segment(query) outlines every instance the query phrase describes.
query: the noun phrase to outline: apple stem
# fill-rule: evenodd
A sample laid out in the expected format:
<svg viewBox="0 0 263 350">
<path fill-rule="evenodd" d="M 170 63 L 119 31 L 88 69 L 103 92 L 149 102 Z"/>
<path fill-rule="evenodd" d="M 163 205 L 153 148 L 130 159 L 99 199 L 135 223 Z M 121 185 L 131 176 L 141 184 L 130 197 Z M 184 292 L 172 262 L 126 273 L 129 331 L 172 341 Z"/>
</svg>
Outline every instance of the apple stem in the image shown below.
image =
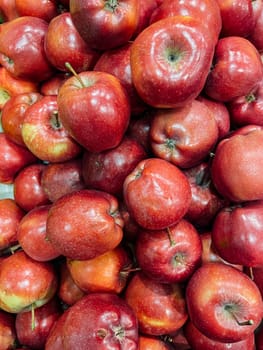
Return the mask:
<svg viewBox="0 0 263 350">
<path fill-rule="evenodd" d="M 168 238 L 170 242 L 170 245 L 173 246 L 175 245 L 175 241 L 173 240 L 171 236 L 171 232 L 169 227 L 167 227 L 167 232 Z"/>
<path fill-rule="evenodd" d="M 31 330 L 33 331 L 35 328 L 35 307 L 34 302 L 31 306 Z"/>
<path fill-rule="evenodd" d="M 252 280 L 254 280 L 254 276 L 253 267 L 249 267 L 249 275 Z"/>
<path fill-rule="evenodd" d="M 236 322 L 239 326 L 246 326 L 253 325 L 254 323 L 254 321 L 250 319 L 248 320 L 243 321 L 239 321 L 231 305 L 226 305 L 225 307 L 225 311 L 226 309 L 231 315 Z"/>
<path fill-rule="evenodd" d="M 76 77 L 83 88 L 85 88 L 85 85 L 80 77 L 69 62 L 67 62 L 66 61 L 65 66 L 69 71 L 70 72 Z"/>
</svg>

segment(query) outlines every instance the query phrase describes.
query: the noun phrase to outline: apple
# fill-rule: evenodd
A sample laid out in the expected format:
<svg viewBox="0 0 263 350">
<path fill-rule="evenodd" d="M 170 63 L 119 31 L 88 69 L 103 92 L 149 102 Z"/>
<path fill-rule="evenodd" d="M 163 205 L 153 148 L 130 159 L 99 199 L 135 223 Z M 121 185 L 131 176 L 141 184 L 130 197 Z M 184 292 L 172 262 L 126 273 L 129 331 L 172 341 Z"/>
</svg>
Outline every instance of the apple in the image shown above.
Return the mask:
<svg viewBox="0 0 263 350">
<path fill-rule="evenodd" d="M 85 184 L 88 188 L 92 188 L 104 191 L 120 197 L 122 196 L 124 180 L 141 160 L 145 159 L 147 155 L 144 149 L 139 142 L 125 135 L 119 145 L 112 149 L 96 153 L 94 153 L 85 150 L 82 159 L 82 174 Z"/>
<path fill-rule="evenodd" d="M 19 17 L 26 16 L 38 17 L 48 22 L 59 14 L 58 9 L 56 2 L 57 1 L 51 0 L 41 0 L 37 2 L 33 0 L 15 0 L 15 7 Z"/>
<path fill-rule="evenodd" d="M 238 36 L 231 36 L 220 38 L 217 43 L 215 49 L 212 68 L 207 77 L 204 89 L 205 94 L 212 99 L 222 102 L 228 102 L 240 96 L 247 95 L 253 90 L 262 79 L 262 63 L 260 55 L 255 46 L 246 38 Z"/>
<path fill-rule="evenodd" d="M 82 148 L 69 134 L 67 130 L 63 125 L 58 110 L 57 96 L 53 96 L 44 96 L 39 100 L 29 106 L 26 111 L 24 117 L 21 127 L 21 132 L 23 140 L 27 148 L 39 159 L 48 162 L 63 162 L 77 157 L 81 153 Z"/>
<path fill-rule="evenodd" d="M 37 206 L 42 205 L 49 204 L 50 202 L 47 196 L 42 187 L 41 183 L 41 179 L 42 173 L 46 166 L 45 164 L 41 163 L 35 163 L 27 166 L 20 170 L 16 176 L 14 180 L 14 198 L 16 202 L 26 213 Z"/>
<path fill-rule="evenodd" d="M 94 49 L 105 51 L 122 45 L 128 42 L 137 28 L 139 8 L 139 4 L 137 0 L 128 0 L 124 1 L 110 0 L 101 0 L 97 1 L 91 0 L 71 0 L 69 7 L 73 22 L 78 32 L 89 46 Z"/>
<path fill-rule="evenodd" d="M 11 184 L 13 183 L 14 179 L 20 170 L 26 166 L 34 163 L 37 161 L 37 157 L 30 152 L 27 148 L 18 145 L 9 139 L 9 138 L 4 132 L 0 132 L 0 183 Z"/>
<path fill-rule="evenodd" d="M 63 12 L 52 19 L 48 26 L 44 41 L 44 47 L 46 55 L 51 64 L 59 71 L 66 72 L 65 62 L 70 62 L 75 71 L 79 72 L 92 69 L 100 55 L 98 52 L 90 48 L 88 44 L 84 41 L 73 24 L 71 16 L 69 12 Z"/>
<path fill-rule="evenodd" d="M 64 82 L 69 76 L 67 72 L 66 73 L 59 71 L 57 73 L 53 75 L 48 79 L 42 82 L 39 87 L 39 90 L 42 95 L 58 95 L 58 91 L 61 86 Z"/>
<path fill-rule="evenodd" d="M 77 348 L 82 349 L 105 350 L 110 348 L 113 350 L 121 349 L 126 350 L 138 350 L 138 329 L 137 320 L 133 311 L 124 299 L 115 294 L 109 293 L 91 293 L 86 295 L 65 311 L 61 318 L 57 322 L 49 334 L 45 347 L 46 350 L 67 349 Z"/>
<path fill-rule="evenodd" d="M 203 89 L 207 78 L 214 54 L 215 41 L 212 36 L 198 19 L 188 16 L 181 16 L 167 17 L 151 24 L 138 35 L 133 42 L 131 48 L 131 68 L 133 83 L 139 95 L 146 103 L 155 108 L 173 108 L 185 105 L 197 97 Z"/>
<path fill-rule="evenodd" d="M 139 233 L 140 229 L 140 227 L 136 221 L 132 218 L 128 209 L 123 199 L 124 198 L 121 198 L 119 204 L 119 208 L 122 219 L 123 217 L 124 225 L 123 235 L 124 234 L 123 240 L 128 243 L 132 243 L 132 247 Z"/>
<path fill-rule="evenodd" d="M 18 225 L 17 232 L 17 239 L 18 243 L 23 250 L 28 256 L 37 261 L 50 261 L 60 256 L 59 255 L 55 248 L 46 238 L 46 224 L 48 213 L 49 213 L 50 205 L 40 205 L 36 206 L 24 215 L 20 221 Z"/>
<path fill-rule="evenodd" d="M 31 80 L 35 82 L 39 82 L 49 78 L 53 74 L 54 70 L 47 58 L 44 51 L 44 38 L 46 34 L 48 26 L 48 23 L 41 18 L 29 16 L 22 16 L 7 22 L 0 32 L 0 64 L 6 68 L 14 77 L 18 78 Z"/>
<path fill-rule="evenodd" d="M 159 230 L 175 224 L 185 215 L 189 207 L 191 199 L 191 189 L 188 179 L 178 167 L 163 159 L 157 158 L 146 158 L 138 163 L 132 172 L 125 178 L 123 186 L 123 194 L 125 203 L 131 216 L 141 227 L 152 230 Z"/>
<path fill-rule="evenodd" d="M 135 31 L 134 31 L 131 39 L 134 39 L 141 31 L 147 27 L 150 23 L 151 16 L 153 12 L 158 6 L 158 0 L 138 0 L 138 12 L 137 16 L 138 18 L 137 25 Z"/>
<path fill-rule="evenodd" d="M 186 301 L 189 318 L 198 329 L 201 332 L 207 337 L 220 342 L 227 343 L 237 342 L 246 339 L 252 335 L 261 322 L 263 314 L 263 301 L 259 290 L 256 284 L 243 272 L 229 265 L 224 264 L 220 262 L 212 262 L 204 264 L 196 270 L 188 282 L 186 288 Z"/>
<path fill-rule="evenodd" d="M 184 219 L 182 219 L 176 224 L 166 229 L 158 231 L 140 230 L 136 242 L 135 254 L 137 263 L 145 274 L 151 278 L 161 283 L 179 283 L 187 281 L 200 264 L 201 263 L 202 245 L 199 233 L 191 223 Z"/>
<path fill-rule="evenodd" d="M 164 341 L 157 336 L 153 336 L 141 334 L 139 336 L 139 350 L 170 350 L 174 349 L 171 344 L 168 343 Z"/>
<path fill-rule="evenodd" d="M 17 313 L 25 311 L 31 311 L 47 303 L 55 295 L 58 284 L 58 278 L 53 265 L 49 262 L 38 262 L 28 256 L 21 250 L 19 250 L 4 258 L 1 263 L 0 276 L 0 306 L 2 310 L 12 313 Z"/>
<path fill-rule="evenodd" d="M 82 174 L 82 157 L 79 157 L 66 161 L 58 163 L 51 163 L 47 164 L 42 173 L 41 178 L 41 185 L 45 193 L 51 202 L 55 202 L 59 198 L 68 193 L 86 188 Z"/>
<path fill-rule="evenodd" d="M 72 259 L 83 260 L 91 259 L 110 250 L 115 248 L 121 241 L 123 237 L 123 220 L 120 215 L 118 208 L 118 200 L 112 195 L 108 193 L 91 189 L 84 189 L 66 194 L 52 204 L 48 214 L 46 232 L 47 238 L 55 247 L 60 254 Z"/>
<path fill-rule="evenodd" d="M 137 318 L 140 332 L 147 335 L 153 335 L 157 336 L 165 334 L 170 334 L 174 333 L 181 328 L 188 318 L 188 314 L 186 308 L 186 304 L 184 295 L 182 285 L 178 283 L 174 283 L 166 284 L 158 282 L 145 275 L 141 270 L 133 275 L 126 288 L 124 298 L 133 310 Z"/>
<path fill-rule="evenodd" d="M 0 12 L 1 18 L 4 23 L 12 20 L 18 17 L 18 14 L 16 9 L 15 0 L 0 0 Z"/>
<path fill-rule="evenodd" d="M 217 142 L 218 138 L 218 125 L 210 109 L 202 102 L 195 99 L 182 107 L 167 109 L 157 109 L 153 114 L 150 131 L 150 140 L 152 150 L 155 156 L 164 159 L 181 168 L 189 168 L 198 164 L 206 158 L 212 150 Z"/>
<path fill-rule="evenodd" d="M 263 5 L 262 1 L 257 1 L 253 2 L 252 1 L 252 6 L 255 3 L 257 4 L 257 8 L 256 13 L 258 14 L 256 18 L 255 19 L 255 23 L 253 28 L 248 38 L 258 50 L 260 52 L 262 52 L 263 46 L 262 36 L 263 26 L 263 12 L 262 7 L 263 9 Z"/>
<path fill-rule="evenodd" d="M 190 346 L 185 336 L 184 331 L 184 324 L 177 332 L 168 338 L 169 340 L 175 348 L 177 350 L 191 350 L 190 347 Z"/>
<path fill-rule="evenodd" d="M 132 268 L 132 261 L 126 248 L 120 245 L 115 248 L 100 255 L 92 259 L 84 260 L 79 260 L 67 259 L 67 263 L 69 271 L 74 281 L 80 289 L 86 293 L 101 292 L 109 292 L 119 294 L 123 291 L 126 286 L 129 275 Z"/>
<path fill-rule="evenodd" d="M 59 90 L 57 100 L 59 117 L 64 127 L 75 140 L 86 149 L 91 152 L 98 152 L 113 148 L 119 145 L 128 127 L 130 116 L 130 105 L 128 96 L 126 91 L 119 79 L 111 74 L 105 72 L 91 71 L 86 71 L 73 76 L 66 80 Z"/>
<path fill-rule="evenodd" d="M 263 199 L 263 189 L 262 168 L 263 166 L 261 154 L 263 145 L 263 131 L 261 126 L 253 125 L 249 125 L 239 128 L 228 136 L 220 141 L 215 150 L 214 156 L 212 160 L 211 169 L 211 178 L 218 192 L 225 198 L 236 203 L 252 200 L 258 200 Z"/>
<path fill-rule="evenodd" d="M 29 347 L 33 349 L 43 349 L 45 346 L 46 340 L 52 328 L 61 315 L 62 311 L 60 303 L 57 297 L 53 297 L 50 301 L 38 308 L 34 311 L 33 328 L 32 325 L 32 316 L 31 311 L 20 312 L 16 315 L 15 324 L 15 329 L 17 337 L 19 343 Z"/>
<path fill-rule="evenodd" d="M 27 108 L 39 100 L 44 96 L 38 92 L 27 92 L 14 95 L 10 96 L 9 100 L 5 103 L 2 109 L 1 118 L 2 127 L 5 134 L 14 142 L 21 146 L 27 147 L 24 142 L 21 132 L 22 125 L 24 120 L 25 112 Z"/>
<path fill-rule="evenodd" d="M 16 347 L 17 336 L 15 326 L 16 317 L 15 315 L 10 313 L 3 310 L 0 310 L 0 342 L 2 350 L 7 349 L 15 349 Z"/>
<path fill-rule="evenodd" d="M 263 224 L 263 201 L 249 201 L 249 202 L 234 206 L 234 205 L 223 208 L 217 214 L 213 223 L 212 230 L 211 232 L 213 245 L 220 256 L 229 263 L 243 265 L 249 267 L 258 267 L 263 265 L 262 255 L 263 251 L 262 240 L 262 231 L 261 227 Z"/>
</svg>

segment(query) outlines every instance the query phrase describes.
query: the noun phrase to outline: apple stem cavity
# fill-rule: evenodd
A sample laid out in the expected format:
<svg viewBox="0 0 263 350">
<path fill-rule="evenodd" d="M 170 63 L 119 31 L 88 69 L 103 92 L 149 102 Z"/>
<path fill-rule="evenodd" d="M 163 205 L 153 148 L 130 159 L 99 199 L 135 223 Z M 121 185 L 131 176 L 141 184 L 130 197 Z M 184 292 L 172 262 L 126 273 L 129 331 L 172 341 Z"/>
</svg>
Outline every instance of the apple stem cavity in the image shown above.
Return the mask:
<svg viewBox="0 0 263 350">
<path fill-rule="evenodd" d="M 118 0 L 109 0 L 105 2 L 105 6 L 104 7 L 105 9 L 110 11 L 113 12 L 115 11 L 118 6 Z"/>
<path fill-rule="evenodd" d="M 233 309 L 233 306 L 231 305 L 225 305 L 224 309 L 231 314 L 231 315 L 235 321 L 239 326 L 250 326 L 254 324 L 253 320 L 249 319 L 250 320 L 240 321 L 239 321 Z"/>
<path fill-rule="evenodd" d="M 246 97 L 246 101 L 249 103 L 251 103 L 255 101 L 256 99 L 255 94 L 251 93 L 249 93 Z"/>
<path fill-rule="evenodd" d="M 65 66 L 68 70 L 69 72 L 73 74 L 73 76 L 75 76 L 79 82 L 82 88 L 85 88 L 85 84 L 84 83 L 80 77 L 69 62 L 67 62 L 66 61 Z"/>
</svg>

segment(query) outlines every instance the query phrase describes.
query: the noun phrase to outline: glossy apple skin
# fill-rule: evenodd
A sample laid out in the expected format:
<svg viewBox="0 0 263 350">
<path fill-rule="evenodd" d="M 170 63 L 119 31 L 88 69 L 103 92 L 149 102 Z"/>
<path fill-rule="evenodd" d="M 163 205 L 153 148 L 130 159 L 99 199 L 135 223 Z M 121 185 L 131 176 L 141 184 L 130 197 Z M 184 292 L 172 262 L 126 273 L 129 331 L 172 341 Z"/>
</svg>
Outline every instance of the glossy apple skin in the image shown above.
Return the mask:
<svg viewBox="0 0 263 350">
<path fill-rule="evenodd" d="M 54 17 L 51 21 L 48 26 L 47 32 L 45 36 L 44 47 L 46 55 L 51 64 L 57 69 L 63 72 L 67 71 L 65 64 L 65 62 L 69 62 L 75 70 L 77 72 L 79 72 L 92 69 L 97 60 L 100 55 L 99 53 L 88 46 L 79 34 L 73 23 L 69 12 L 64 12 Z"/>
<path fill-rule="evenodd" d="M 59 90 L 57 102 L 58 104 L 58 113 L 63 125 L 73 138 L 86 149 L 91 152 L 99 152 L 116 147 L 121 141 L 128 127 L 130 116 L 130 105 L 127 93 L 120 80 L 111 74 L 105 72 L 89 71 L 78 73 L 82 83 L 74 76 L 65 81 Z M 98 108 L 98 106 L 103 106 L 103 108 Z"/>
<path fill-rule="evenodd" d="M 171 334 L 179 330 L 187 320 L 188 316 L 185 300 L 181 284 L 166 284 L 160 283 L 148 277 L 141 271 L 133 275 L 126 288 L 124 298 L 133 310 L 138 320 L 139 328 L 141 333 L 149 335 L 156 335 Z"/>
<path fill-rule="evenodd" d="M 231 266 L 218 262 L 207 263 L 198 268 L 192 276 L 186 287 L 186 299 L 189 318 L 193 323 L 203 334 L 212 339 L 221 342 L 229 343 L 244 340 L 252 334 L 259 325 L 262 319 L 263 311 L 263 304 L 260 292 L 256 284 L 243 272 Z M 237 321 L 241 322 L 251 320 L 253 324 L 240 326 Z"/>
<path fill-rule="evenodd" d="M 125 135 L 120 144 L 114 148 L 103 152 L 95 153 L 87 152 L 89 151 L 84 152 L 82 159 L 82 173 L 84 181 L 87 187 L 104 191 L 120 197 L 122 196 L 123 188 L 123 184 L 125 179 L 140 161 L 146 158 L 147 155 L 143 147 L 135 140 Z"/>
<path fill-rule="evenodd" d="M 261 200 L 263 197 L 263 188 L 262 169 L 263 165 L 261 159 L 261 155 L 263 144 L 263 131 L 261 126 L 249 125 L 238 129 L 228 137 L 220 141 L 215 151 L 215 155 L 212 161 L 211 170 L 211 175 L 213 183 L 220 194 L 225 198 L 234 202 L 242 202 L 250 200 Z"/>
<path fill-rule="evenodd" d="M 26 147 L 22 136 L 21 131 L 22 124 L 24 120 L 25 112 L 29 106 L 33 104 L 42 98 L 42 94 L 35 92 L 29 92 L 27 93 L 23 93 L 16 95 L 11 96 L 9 100 L 5 103 L 2 110 L 1 119 L 2 127 L 5 134 L 14 142 L 21 146 Z"/>
<path fill-rule="evenodd" d="M 67 130 L 63 125 L 58 114 L 58 109 L 57 96 L 42 96 L 44 97 L 33 104 L 26 110 L 21 128 L 21 132 L 23 140 L 28 149 L 34 154 L 35 154 L 38 159 L 49 162 L 63 162 L 77 157 L 81 153 L 82 148 L 69 134 Z"/>
<path fill-rule="evenodd" d="M 4 349 L 15 349 L 16 339 L 17 341 L 17 336 L 15 327 L 15 323 L 16 317 L 15 315 L 5 311 L 1 310 L 0 311 L 0 332 L 1 348 Z"/>
<path fill-rule="evenodd" d="M 141 334 L 139 336 L 139 350 L 171 350 L 174 348 L 170 344 L 163 341 L 163 340 L 156 336 L 152 336 Z"/>
<path fill-rule="evenodd" d="M 150 23 L 154 23 L 158 20 L 165 18 L 169 16 L 176 16 L 180 15 L 187 16 L 191 16 L 198 19 L 213 36 L 214 40 L 217 41 L 221 30 L 222 24 L 220 9 L 218 5 L 217 0 L 201 0 L 193 2 L 190 2 L 186 0 L 178 1 L 174 1 L 164 0 L 153 12 L 150 19 Z"/>
<path fill-rule="evenodd" d="M 256 12 L 257 16 L 255 18 L 255 23 L 253 29 L 250 34 L 248 38 L 259 51 L 260 52 L 262 52 L 263 48 L 263 42 L 262 38 L 263 28 L 263 10 L 262 12 L 263 5 L 262 1 L 261 1 L 254 2 L 257 4 L 256 8 Z"/>
<path fill-rule="evenodd" d="M 206 158 L 218 140 L 218 128 L 216 120 L 208 107 L 202 101 L 194 100 L 181 108 L 169 109 L 160 109 L 153 113 L 151 124 L 150 133 L 151 147 L 154 154 L 158 157 L 164 159 L 181 168 L 189 168 L 198 164 Z"/>
<path fill-rule="evenodd" d="M 108 193 L 91 189 L 84 189 L 67 194 L 60 198 L 51 206 L 47 220 L 47 237 L 56 248 L 60 254 L 72 259 L 84 260 L 93 258 L 114 248 L 119 244 L 123 236 L 123 220 L 120 215 L 118 208 L 118 202 L 116 198 Z M 71 213 L 70 217 L 67 213 Z"/>
<path fill-rule="evenodd" d="M 226 207 L 219 211 L 214 220 L 212 230 L 212 241 L 215 248 L 219 255 L 225 260 L 233 264 L 238 264 L 250 267 L 255 267 L 263 265 L 263 252 L 262 237 L 263 215 L 263 202 L 259 201 L 251 201 L 253 202 L 244 203 L 241 207 L 240 205 L 228 207 Z"/>
<path fill-rule="evenodd" d="M 191 191 L 189 181 L 179 168 L 167 161 L 159 158 L 148 158 L 141 161 L 126 178 L 123 185 L 123 190 L 124 200 L 132 218 L 143 228 L 155 230 L 163 229 L 176 223 L 185 215 L 189 207 L 191 199 Z"/>
<path fill-rule="evenodd" d="M 0 199 L 0 230 L 1 234 L 0 239 L 0 250 L 7 248 L 16 243 L 17 243 L 17 232 L 18 226 L 25 213 L 19 205 L 15 201 L 14 199 L 9 198 Z"/>
<path fill-rule="evenodd" d="M 47 31 L 48 23 L 40 18 L 28 16 L 23 16 L 6 23 L 0 33 L 0 62 L 15 78 L 28 79 L 35 82 L 39 82 L 49 78 L 54 72 L 53 68 L 48 61 L 44 51 L 44 45 L 43 41 Z"/>
<path fill-rule="evenodd" d="M 49 200 L 53 203 L 59 198 L 68 193 L 86 188 L 82 174 L 82 158 L 78 157 L 71 160 L 59 163 L 48 163 L 42 173 L 41 180 L 41 185 Z"/>
<path fill-rule="evenodd" d="M 158 1 L 156 0 L 138 0 L 138 13 L 137 15 L 138 19 L 136 28 L 132 36 L 133 40 L 141 31 L 147 27 L 150 23 L 151 16 L 153 12 L 158 6 Z"/>
<path fill-rule="evenodd" d="M 38 262 L 32 259 L 21 250 L 20 250 L 7 257 L 1 262 L 0 279 L 0 303 L 1 309 L 11 313 L 17 313 L 31 310 L 32 306 L 35 308 L 40 307 L 52 299 L 56 292 L 58 283 L 57 276 L 53 265 L 48 262 Z"/>
<path fill-rule="evenodd" d="M 131 41 L 120 47 L 113 49 L 104 51 L 99 58 L 96 63 L 94 67 L 94 71 L 103 71 L 112 74 L 118 78 L 121 82 L 127 91 L 130 102 L 131 110 L 132 115 L 139 115 L 149 107 L 143 101 L 139 96 L 134 86 L 131 72 L 130 59 L 130 55 L 132 43 Z"/>
<path fill-rule="evenodd" d="M 40 84 L 39 89 L 40 93 L 44 95 L 58 95 L 58 91 L 61 86 L 68 77 L 67 73 L 64 73 L 60 71 L 57 71 L 59 72 L 53 74 L 50 78 L 44 81 Z"/>
<path fill-rule="evenodd" d="M 153 279 L 161 283 L 177 283 L 186 281 L 199 266 L 201 262 L 202 246 L 199 234 L 193 225 L 185 219 L 181 219 L 176 225 L 170 227 L 169 231 L 165 230 L 159 231 L 140 230 L 136 242 L 136 247 L 135 251 L 136 259 L 143 272 Z"/>
<path fill-rule="evenodd" d="M 33 349 L 43 349 L 48 335 L 55 323 L 59 318 L 62 313 L 61 305 L 56 297 L 53 297 L 49 302 L 38 308 L 34 312 L 34 329 L 32 329 L 32 312 L 30 311 L 18 313 L 16 316 L 15 324 L 15 328 L 18 340 L 23 346 L 27 346 Z"/>
<path fill-rule="evenodd" d="M 39 205 L 35 207 L 26 214 L 19 223 L 17 233 L 17 238 L 18 242 L 25 253 L 33 259 L 37 261 L 50 261 L 60 256 L 59 255 L 55 248 L 46 238 L 46 222 L 50 206 L 50 204 L 45 205 Z"/>
<path fill-rule="evenodd" d="M 184 325 L 184 333 L 190 345 L 192 350 L 226 350 L 230 349 L 235 350 L 255 350 L 255 339 L 253 333 L 245 339 L 237 342 L 231 343 L 224 343 L 210 339 L 201 332 L 198 329 L 190 320 Z"/>
<path fill-rule="evenodd" d="M 262 63 L 259 52 L 253 44 L 247 39 L 243 37 L 233 36 L 228 37 L 224 37 L 218 40 L 215 50 L 213 66 L 208 75 L 204 89 L 207 96 L 217 101 L 224 102 L 228 102 L 240 96 L 247 95 L 251 92 L 262 79 Z"/>
<path fill-rule="evenodd" d="M 30 211 L 37 206 L 42 205 L 49 204 L 50 202 L 47 196 L 42 187 L 41 183 L 41 179 L 42 173 L 46 166 L 45 164 L 41 163 L 34 163 L 36 164 L 31 164 L 27 166 L 20 170 L 20 171 L 17 175 L 14 180 L 14 198 L 17 204 L 26 212 Z"/>
<path fill-rule="evenodd" d="M 36 162 L 38 158 L 30 152 L 27 148 L 20 146 L 10 140 L 4 132 L 0 132 L 0 182 L 3 183 L 9 184 L 13 183 L 16 176 L 20 170 L 26 166 Z"/>
<path fill-rule="evenodd" d="M 136 318 L 133 311 L 123 298 L 111 293 L 92 293 L 85 296 L 64 312 L 62 317 L 51 331 L 47 340 L 46 346 L 46 350 L 57 349 L 54 345 L 60 336 L 61 341 L 59 349 L 67 350 L 75 348 L 84 349 L 105 350 L 110 348 L 113 350 L 123 349 L 124 350 L 138 350 L 138 327 Z M 53 335 L 60 326 L 55 338 Z M 60 324 L 62 319 L 62 326 Z"/>
<path fill-rule="evenodd" d="M 131 48 L 131 69 L 134 85 L 140 97 L 148 104 L 153 107 L 164 108 L 173 108 L 184 105 L 198 96 L 203 88 L 212 62 L 215 44 L 211 38 L 210 34 L 202 25 L 198 20 L 187 16 L 176 16 L 174 17 L 168 17 L 151 24 L 140 33 L 135 39 Z"/>
<path fill-rule="evenodd" d="M 137 0 L 113 1 L 94 0 L 90 1 L 84 0 L 71 0 L 69 9 L 74 25 L 82 37 L 90 47 L 99 50 L 103 50 L 103 51 L 118 47 L 128 42 L 131 38 L 137 26 L 138 18 L 138 4 Z"/>
<path fill-rule="evenodd" d="M 77 260 L 67 259 L 68 268 L 74 281 L 85 293 L 102 292 L 109 292 L 119 294 L 123 291 L 126 285 L 129 274 L 129 271 L 132 267 L 132 261 L 126 249 L 121 246 L 117 246 L 117 247 L 98 256 L 93 259 L 83 260 Z"/>
<path fill-rule="evenodd" d="M 127 136 L 128 136 L 136 140 L 141 144 L 148 155 L 152 154 L 151 146 L 150 141 L 150 128 L 152 117 L 152 111 L 146 111 L 145 113 L 140 116 L 140 118 L 132 118 L 130 121 L 129 126 L 127 132 Z"/>
<path fill-rule="evenodd" d="M 15 6 L 19 17 L 24 16 L 28 16 L 37 17 L 42 19 L 48 22 L 53 18 L 59 15 L 58 7 L 57 6 L 56 1 L 50 0 L 41 0 L 37 2 L 33 0 L 15 0 Z"/>
</svg>

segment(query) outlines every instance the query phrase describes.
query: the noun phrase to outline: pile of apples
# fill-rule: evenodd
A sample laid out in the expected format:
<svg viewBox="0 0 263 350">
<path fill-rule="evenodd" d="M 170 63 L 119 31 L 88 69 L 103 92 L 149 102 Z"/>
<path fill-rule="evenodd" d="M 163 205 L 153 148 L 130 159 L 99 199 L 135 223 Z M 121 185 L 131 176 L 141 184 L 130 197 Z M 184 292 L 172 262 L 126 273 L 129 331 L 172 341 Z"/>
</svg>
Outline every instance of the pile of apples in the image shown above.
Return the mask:
<svg viewBox="0 0 263 350">
<path fill-rule="evenodd" d="M 77 350 L 263 350 L 263 25 L 263 0 L 49 0 L 0 0 L 0 109 L 1 113 L 0 150 L 0 349 Z"/>
</svg>

